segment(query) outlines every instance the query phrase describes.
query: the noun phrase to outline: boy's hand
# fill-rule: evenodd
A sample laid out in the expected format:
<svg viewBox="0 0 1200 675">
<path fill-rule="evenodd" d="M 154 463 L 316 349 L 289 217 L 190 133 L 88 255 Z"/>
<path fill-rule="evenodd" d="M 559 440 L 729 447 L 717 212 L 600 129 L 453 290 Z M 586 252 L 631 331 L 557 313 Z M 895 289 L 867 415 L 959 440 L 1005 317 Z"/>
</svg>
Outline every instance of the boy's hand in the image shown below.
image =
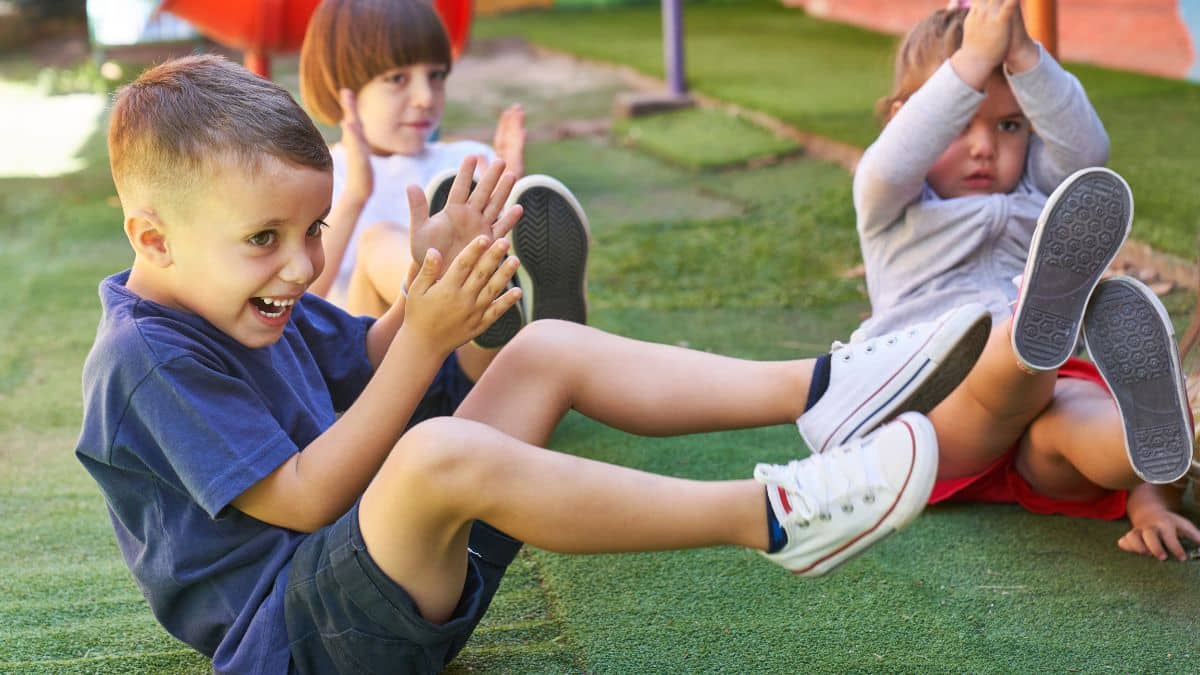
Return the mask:
<svg viewBox="0 0 1200 675">
<path fill-rule="evenodd" d="M 1118 540 L 1118 545 L 1122 550 L 1136 554 L 1154 557 L 1161 561 L 1167 560 L 1168 554 L 1181 561 L 1187 560 L 1187 554 L 1181 543 L 1181 537 L 1188 539 L 1194 544 L 1200 544 L 1200 530 L 1187 518 L 1177 513 L 1164 509 L 1157 509 L 1152 512 L 1144 514 L 1129 532 Z"/>
<path fill-rule="evenodd" d="M 518 266 L 517 258 L 506 257 L 510 246 L 508 240 L 502 238 L 494 240 L 481 234 L 468 243 L 442 274 L 443 257 L 436 249 L 428 249 L 420 270 L 411 281 L 404 309 L 404 322 L 401 331 L 415 336 L 437 354 L 446 354 L 479 335 L 520 299 L 521 291 L 518 287 L 505 290 Z"/>
<path fill-rule="evenodd" d="M 1019 0 L 973 0 L 964 21 L 962 47 L 951 56 L 952 67 L 965 82 L 980 92 L 992 71 L 1003 62 L 1010 49 L 1013 30 L 1014 16 L 1019 7 Z"/>
<path fill-rule="evenodd" d="M 1037 45 L 1027 31 L 1020 5 L 1018 1 L 1013 12 L 1009 48 L 1004 58 L 1004 63 L 1009 73 L 1015 74 L 1023 72 L 1036 66 L 1040 58 L 1040 52 Z"/>
<path fill-rule="evenodd" d="M 355 92 L 347 88 L 339 90 L 339 99 L 342 110 L 342 119 L 340 123 L 342 134 L 342 143 L 346 153 L 347 167 L 347 175 L 345 194 L 364 203 L 373 192 L 373 171 L 370 161 L 371 152 L 358 111 Z"/>
<path fill-rule="evenodd" d="M 418 186 L 409 186 L 407 192 L 410 208 L 410 237 L 413 260 L 420 265 L 427 250 L 436 249 L 446 259 L 454 259 L 476 237 L 483 236 L 489 241 L 504 237 L 520 218 L 521 208 L 516 206 L 500 214 L 516 179 L 504 171 L 505 163 L 500 159 L 485 169 L 474 191 L 470 188 L 477 161 L 476 157 L 467 157 L 463 162 L 453 183 L 444 208 L 432 217 L 428 215 L 429 207 L 423 192 Z"/>
<path fill-rule="evenodd" d="M 524 152 L 526 140 L 525 114 L 521 104 L 512 104 L 500 115 L 492 146 L 496 151 L 500 159 L 504 161 L 510 173 L 519 178 L 524 175 Z"/>
</svg>

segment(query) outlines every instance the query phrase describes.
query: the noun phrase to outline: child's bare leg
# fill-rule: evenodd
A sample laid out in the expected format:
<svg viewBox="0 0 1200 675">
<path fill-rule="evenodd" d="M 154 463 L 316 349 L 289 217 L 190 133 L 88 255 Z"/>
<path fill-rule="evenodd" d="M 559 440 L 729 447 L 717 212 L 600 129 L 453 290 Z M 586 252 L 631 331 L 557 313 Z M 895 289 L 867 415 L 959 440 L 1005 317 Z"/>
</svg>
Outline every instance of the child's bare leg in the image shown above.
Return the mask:
<svg viewBox="0 0 1200 675">
<path fill-rule="evenodd" d="M 1097 498 L 1107 489 L 1129 489 L 1140 483 L 1129 462 L 1124 443 L 1124 434 L 1117 408 L 1109 394 L 1098 384 L 1084 380 L 1065 379 L 1058 381 L 1052 402 L 1032 423 L 1022 440 L 1017 460 L 1018 471 L 1038 493 L 1059 499 L 1085 500 Z"/>
<path fill-rule="evenodd" d="M 659 476 L 536 448 L 485 425 L 458 419 L 442 418 L 425 422 L 406 432 L 364 494 L 360 510 L 360 526 L 370 554 L 388 576 L 405 588 L 427 620 L 440 623 L 451 615 L 462 591 L 467 567 L 466 543 L 472 520 L 481 519 L 522 540 L 549 550 L 574 553 L 672 549 L 731 544 L 764 550 L 768 545 L 763 485 L 751 480 L 704 482 Z"/>
<path fill-rule="evenodd" d="M 527 325 L 494 362 L 455 414 L 487 424 L 527 442 L 543 446 L 564 414 L 573 408 L 592 418 L 629 432 L 645 435 L 670 435 L 794 422 L 803 413 L 814 363 L 812 359 L 782 362 L 755 362 L 620 337 L 570 322 L 542 321 Z"/>
<path fill-rule="evenodd" d="M 1011 317 L 994 328 L 979 360 L 960 386 L 928 415 L 937 430 L 940 453 L 939 479 L 970 475 L 986 468 L 1020 439 L 1029 425 L 1050 403 L 1055 391 L 1057 370 L 1030 373 L 1020 368 L 1012 347 L 1010 335 L 1012 321 Z"/>
</svg>

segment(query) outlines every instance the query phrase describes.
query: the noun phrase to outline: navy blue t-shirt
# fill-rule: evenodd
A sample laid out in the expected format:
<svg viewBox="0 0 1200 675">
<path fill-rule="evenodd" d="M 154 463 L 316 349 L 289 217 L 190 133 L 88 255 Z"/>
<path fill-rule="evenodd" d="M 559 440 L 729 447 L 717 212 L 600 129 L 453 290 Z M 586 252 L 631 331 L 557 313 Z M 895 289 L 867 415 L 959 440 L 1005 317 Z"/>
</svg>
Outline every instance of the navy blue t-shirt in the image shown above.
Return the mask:
<svg viewBox="0 0 1200 675">
<path fill-rule="evenodd" d="M 366 332 L 372 320 L 352 317 L 316 296 L 306 295 L 298 302 L 280 340 L 268 348 L 246 348 L 198 316 L 147 301 L 126 288 L 129 271 L 105 279 L 99 287 L 103 310 L 97 337 L 83 369 L 84 420 L 76 455 L 101 487 L 126 562 L 159 622 L 173 635 L 213 659 L 215 672 L 286 673 L 289 658 L 282 595 L 292 554 L 306 535 L 261 522 L 229 506 L 232 500 L 267 475 L 325 431 L 364 389 L 373 371 L 366 354 Z"/>
</svg>

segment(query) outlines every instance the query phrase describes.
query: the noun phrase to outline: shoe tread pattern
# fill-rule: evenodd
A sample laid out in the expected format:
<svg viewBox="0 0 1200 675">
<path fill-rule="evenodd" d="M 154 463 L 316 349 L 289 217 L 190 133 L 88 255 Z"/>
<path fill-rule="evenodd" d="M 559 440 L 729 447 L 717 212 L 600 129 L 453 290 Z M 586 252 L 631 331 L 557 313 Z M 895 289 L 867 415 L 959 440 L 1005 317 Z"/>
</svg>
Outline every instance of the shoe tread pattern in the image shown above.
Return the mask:
<svg viewBox="0 0 1200 675">
<path fill-rule="evenodd" d="M 1190 415 L 1180 398 L 1177 368 L 1172 352 L 1176 347 L 1151 300 L 1124 282 L 1110 281 L 1099 286 L 1089 307 L 1084 329 L 1089 352 L 1115 397 L 1122 416 L 1130 460 L 1138 474 L 1152 482 L 1167 482 L 1177 479 L 1187 470 L 1193 452 L 1186 415 Z"/>
<path fill-rule="evenodd" d="M 512 232 L 514 252 L 532 283 L 533 313 L 532 320 L 551 318 L 586 323 L 585 271 L 588 252 L 588 241 L 586 228 L 570 203 L 552 189 L 535 185 L 524 192 L 517 200 L 523 207 L 523 215 Z"/>
<path fill-rule="evenodd" d="M 1098 171 L 1081 176 L 1056 200 L 1045 220 L 1032 269 L 1027 271 L 1022 290 L 1022 306 L 1014 326 L 1015 346 L 1026 362 L 1046 368 L 1055 367 L 1065 361 L 1074 349 L 1088 298 L 1125 239 L 1129 224 L 1131 200 L 1124 183 L 1110 173 Z"/>
</svg>

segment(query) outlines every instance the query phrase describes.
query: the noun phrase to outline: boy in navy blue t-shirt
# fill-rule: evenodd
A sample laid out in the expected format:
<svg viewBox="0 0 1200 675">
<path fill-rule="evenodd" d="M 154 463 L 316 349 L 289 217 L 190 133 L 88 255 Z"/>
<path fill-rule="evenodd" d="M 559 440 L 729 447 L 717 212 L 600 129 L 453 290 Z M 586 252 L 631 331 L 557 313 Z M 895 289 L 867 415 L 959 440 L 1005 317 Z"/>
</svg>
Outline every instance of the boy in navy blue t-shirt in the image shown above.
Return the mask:
<svg viewBox="0 0 1200 675">
<path fill-rule="evenodd" d="M 503 236 L 520 217 L 520 207 L 501 212 L 513 183 L 500 162 L 487 168 L 471 191 L 474 161 L 465 161 L 445 208 L 431 219 L 420 189 L 410 190 L 415 240 L 430 243 L 403 299 L 377 320 L 352 317 L 305 291 L 322 268 L 321 228 L 346 225 L 331 207 L 331 157 L 317 130 L 284 90 L 217 56 L 192 56 L 152 68 L 116 96 L 109 133 L 110 161 L 135 259 L 131 269 L 103 280 L 103 319 L 84 371 L 85 417 L 77 453 L 104 493 L 123 555 L 158 620 L 175 636 L 212 658 L 216 672 L 436 671 L 462 649 L 522 540 L 551 550 L 576 553 L 651 550 L 733 544 L 756 549 L 799 575 L 823 574 L 918 515 L 936 475 L 936 439 L 925 417 L 905 409 L 928 410 L 962 379 L 982 348 L 990 322 L 982 306 L 960 308 L 929 324 L 808 360 L 760 363 L 629 340 L 567 322 L 535 321 L 509 343 L 452 416 L 419 422 L 418 410 L 449 353 L 484 330 L 519 299 L 520 289 L 505 289 L 517 265 Z M 757 465 L 753 480 L 702 482 L 655 475 L 543 450 L 553 428 L 570 408 L 629 431 L 657 435 L 797 422 L 815 456 L 781 466 Z"/>
</svg>

